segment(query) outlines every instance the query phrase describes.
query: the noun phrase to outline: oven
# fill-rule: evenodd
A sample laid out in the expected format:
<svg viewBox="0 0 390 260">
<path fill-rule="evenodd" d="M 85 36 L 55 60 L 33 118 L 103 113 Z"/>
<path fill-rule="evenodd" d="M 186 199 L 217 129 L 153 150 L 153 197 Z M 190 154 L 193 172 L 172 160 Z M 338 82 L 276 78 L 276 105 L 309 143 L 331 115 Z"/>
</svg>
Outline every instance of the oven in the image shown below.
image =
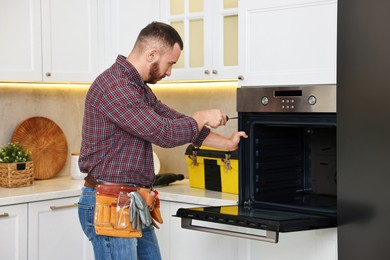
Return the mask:
<svg viewBox="0 0 390 260">
<path fill-rule="evenodd" d="M 183 228 L 278 243 L 279 232 L 289 232 L 332 227 L 337 226 L 337 204 L 336 119 L 336 85 L 306 85 L 305 86 L 241 87 L 237 91 L 238 129 L 246 132 L 249 137 L 241 141 L 239 149 L 239 198 L 238 205 L 216 207 L 182 208 L 177 211 L 176 215 L 181 218 Z M 202 224 L 208 222 L 222 224 L 223 228 L 217 228 Z M 263 230 L 260 234 L 249 230 Z M 241 227 L 240 232 L 231 226 Z"/>
</svg>

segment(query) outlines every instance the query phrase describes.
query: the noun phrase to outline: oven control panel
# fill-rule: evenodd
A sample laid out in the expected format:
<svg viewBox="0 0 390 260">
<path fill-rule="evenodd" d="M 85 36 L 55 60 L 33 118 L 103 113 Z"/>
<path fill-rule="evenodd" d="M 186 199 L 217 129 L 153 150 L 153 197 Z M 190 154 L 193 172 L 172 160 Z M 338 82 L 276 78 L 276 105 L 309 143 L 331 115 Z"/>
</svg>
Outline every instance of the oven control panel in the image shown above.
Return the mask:
<svg viewBox="0 0 390 260">
<path fill-rule="evenodd" d="M 240 112 L 329 112 L 331 113 L 336 112 L 336 85 L 306 85 L 304 86 L 296 86 L 266 87 L 242 87 L 237 90 L 237 111 Z"/>
</svg>

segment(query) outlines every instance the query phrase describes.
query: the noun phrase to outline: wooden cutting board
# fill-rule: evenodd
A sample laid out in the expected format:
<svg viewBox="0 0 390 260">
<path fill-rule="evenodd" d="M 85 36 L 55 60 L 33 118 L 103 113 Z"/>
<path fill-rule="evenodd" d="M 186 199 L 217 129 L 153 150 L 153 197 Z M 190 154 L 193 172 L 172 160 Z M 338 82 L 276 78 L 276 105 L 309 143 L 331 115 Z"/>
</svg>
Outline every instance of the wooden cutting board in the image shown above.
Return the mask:
<svg viewBox="0 0 390 260">
<path fill-rule="evenodd" d="M 31 152 L 32 159 L 34 164 L 34 179 L 48 179 L 54 177 L 63 167 L 66 161 L 68 153 L 68 148 L 66 139 L 64 134 L 60 127 L 56 123 L 49 119 L 44 117 L 32 117 L 21 122 L 16 128 L 12 137 L 12 142 L 18 142 Z"/>
</svg>

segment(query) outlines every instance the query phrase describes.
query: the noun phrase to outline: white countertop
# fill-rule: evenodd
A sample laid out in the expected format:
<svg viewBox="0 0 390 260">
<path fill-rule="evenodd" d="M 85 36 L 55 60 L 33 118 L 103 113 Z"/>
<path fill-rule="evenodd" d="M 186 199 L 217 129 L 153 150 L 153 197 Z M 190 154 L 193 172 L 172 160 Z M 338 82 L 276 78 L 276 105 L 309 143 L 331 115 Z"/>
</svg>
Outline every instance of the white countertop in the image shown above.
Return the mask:
<svg viewBox="0 0 390 260">
<path fill-rule="evenodd" d="M 64 177 L 58 177 L 47 180 L 35 180 L 33 185 L 28 187 L 10 188 L 0 188 L 0 206 L 15 204 L 25 203 L 44 200 L 56 199 L 75 196 L 79 196 L 84 183 L 84 180 L 73 180 L 69 175 Z M 227 205 L 236 205 L 238 200 L 238 195 L 194 188 L 189 187 L 189 180 L 186 179 L 181 181 L 177 181 L 167 186 L 159 186 L 155 187 L 159 193 L 160 200 L 212 206 Z"/>
<path fill-rule="evenodd" d="M 202 205 L 213 206 L 236 205 L 238 202 L 238 195 L 234 194 L 218 192 L 209 190 L 194 188 L 189 187 L 189 179 L 183 179 L 185 180 L 175 182 L 167 186 L 158 186 L 154 188 L 159 192 L 159 197 L 161 200 L 179 202 L 197 204 Z"/>
</svg>

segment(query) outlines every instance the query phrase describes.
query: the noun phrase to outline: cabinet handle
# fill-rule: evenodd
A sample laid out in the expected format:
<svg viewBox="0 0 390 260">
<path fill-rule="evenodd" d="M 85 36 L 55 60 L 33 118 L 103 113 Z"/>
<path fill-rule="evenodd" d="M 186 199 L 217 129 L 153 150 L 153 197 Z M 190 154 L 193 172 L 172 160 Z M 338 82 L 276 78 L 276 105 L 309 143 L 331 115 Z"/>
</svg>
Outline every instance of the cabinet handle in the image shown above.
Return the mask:
<svg viewBox="0 0 390 260">
<path fill-rule="evenodd" d="M 204 70 L 204 74 L 209 75 L 210 73 L 210 71 L 208 70 Z"/>
<path fill-rule="evenodd" d="M 51 75 L 50 71 L 49 73 L 48 71 L 45 75 L 48 77 L 52 76 Z"/>
<path fill-rule="evenodd" d="M 0 214 L 0 218 L 5 217 L 9 217 L 9 214 L 7 213 L 2 213 L 4 214 Z"/>
<path fill-rule="evenodd" d="M 218 73 L 218 71 L 216 70 L 212 70 L 212 74 L 217 75 Z"/>
<path fill-rule="evenodd" d="M 53 210 L 58 210 L 62 209 L 67 208 L 77 207 L 79 205 L 76 203 L 72 204 L 57 206 L 50 206 L 50 209 Z"/>
<path fill-rule="evenodd" d="M 243 75 L 239 75 L 238 78 L 238 80 L 244 80 L 244 76 Z"/>
</svg>

